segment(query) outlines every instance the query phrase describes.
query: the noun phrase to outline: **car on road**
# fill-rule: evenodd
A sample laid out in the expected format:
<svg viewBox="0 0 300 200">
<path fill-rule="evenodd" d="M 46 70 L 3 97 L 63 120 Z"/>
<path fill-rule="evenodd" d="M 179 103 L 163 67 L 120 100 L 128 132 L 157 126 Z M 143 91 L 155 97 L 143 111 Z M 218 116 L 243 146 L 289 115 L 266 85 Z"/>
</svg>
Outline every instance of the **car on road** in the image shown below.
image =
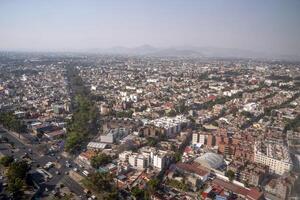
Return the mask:
<svg viewBox="0 0 300 200">
<path fill-rule="evenodd" d="M 89 176 L 89 172 L 86 170 L 85 169 L 82 173 L 86 176 Z"/>
<path fill-rule="evenodd" d="M 45 164 L 44 169 L 48 170 L 49 169 L 53 167 L 54 167 L 54 163 L 49 161 L 49 162 Z"/>
<path fill-rule="evenodd" d="M 70 168 L 71 166 L 70 162 L 67 160 L 66 163 L 66 167 Z"/>
<path fill-rule="evenodd" d="M 76 168 L 73 168 L 73 171 L 78 172 L 79 171 L 78 168 L 74 167 Z"/>
</svg>

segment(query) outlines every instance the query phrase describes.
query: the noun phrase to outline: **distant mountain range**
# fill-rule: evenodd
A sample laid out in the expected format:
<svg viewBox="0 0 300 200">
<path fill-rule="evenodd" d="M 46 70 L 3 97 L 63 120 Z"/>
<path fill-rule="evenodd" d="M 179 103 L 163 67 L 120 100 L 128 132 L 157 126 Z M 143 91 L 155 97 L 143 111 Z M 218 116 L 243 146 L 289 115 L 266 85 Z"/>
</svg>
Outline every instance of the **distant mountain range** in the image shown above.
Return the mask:
<svg viewBox="0 0 300 200">
<path fill-rule="evenodd" d="M 275 55 L 266 53 L 258 52 L 248 50 L 229 48 L 203 47 L 186 46 L 165 48 L 160 48 L 154 47 L 150 45 L 144 45 L 131 48 L 119 46 L 114 47 L 105 49 L 90 49 L 89 52 L 108 54 L 127 55 L 149 56 L 176 57 L 210 57 L 233 58 L 257 58 L 261 59 L 265 58 L 270 59 L 280 59 L 296 61 L 300 61 L 300 55 Z"/>
</svg>

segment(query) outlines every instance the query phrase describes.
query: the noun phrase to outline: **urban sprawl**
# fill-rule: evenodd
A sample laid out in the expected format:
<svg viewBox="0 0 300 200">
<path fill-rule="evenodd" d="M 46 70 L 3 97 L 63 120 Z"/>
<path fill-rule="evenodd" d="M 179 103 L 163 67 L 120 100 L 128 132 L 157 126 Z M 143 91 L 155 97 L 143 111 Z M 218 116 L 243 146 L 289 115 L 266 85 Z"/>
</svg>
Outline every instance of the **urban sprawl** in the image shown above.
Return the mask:
<svg viewBox="0 0 300 200">
<path fill-rule="evenodd" d="M 278 200 L 299 198 L 300 128 L 300 63 L 271 60 L 205 58 L 190 58 L 95 55 L 91 54 L 25 53 L 0 53 L 0 171 L 1 199 L 151 199 L 155 200 L 174 199 L 213 199 L 222 200 L 237 199 L 258 200 L 263 199 Z"/>
</svg>

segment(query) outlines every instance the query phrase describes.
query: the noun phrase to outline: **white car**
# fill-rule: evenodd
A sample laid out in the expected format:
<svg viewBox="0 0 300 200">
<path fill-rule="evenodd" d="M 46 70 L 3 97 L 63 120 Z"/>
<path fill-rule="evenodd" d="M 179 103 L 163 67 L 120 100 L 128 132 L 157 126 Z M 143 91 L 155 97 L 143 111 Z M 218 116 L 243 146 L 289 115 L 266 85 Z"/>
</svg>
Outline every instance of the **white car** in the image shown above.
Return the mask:
<svg viewBox="0 0 300 200">
<path fill-rule="evenodd" d="M 71 164 L 70 163 L 66 163 L 66 167 L 70 168 L 71 166 Z"/>
<path fill-rule="evenodd" d="M 44 169 L 48 170 L 49 169 L 55 166 L 53 162 L 47 162 L 49 163 L 45 164 Z"/>
<path fill-rule="evenodd" d="M 82 173 L 86 176 L 89 176 L 89 172 L 86 170 L 85 169 Z"/>
</svg>

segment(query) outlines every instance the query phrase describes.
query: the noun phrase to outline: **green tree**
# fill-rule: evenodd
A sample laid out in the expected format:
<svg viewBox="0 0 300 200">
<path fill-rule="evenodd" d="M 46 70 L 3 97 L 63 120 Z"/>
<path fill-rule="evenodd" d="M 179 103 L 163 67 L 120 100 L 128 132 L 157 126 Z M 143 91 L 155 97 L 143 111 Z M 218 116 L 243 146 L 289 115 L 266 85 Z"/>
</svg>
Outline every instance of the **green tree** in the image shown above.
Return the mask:
<svg viewBox="0 0 300 200">
<path fill-rule="evenodd" d="M 79 133 L 75 132 L 70 132 L 69 134 L 68 132 L 68 137 L 66 139 L 65 149 L 70 152 L 72 152 L 79 148 L 82 140 L 83 139 L 81 135 Z"/>
<path fill-rule="evenodd" d="M 98 132 L 98 118 L 99 116 L 97 107 L 92 99 L 88 89 L 85 87 L 77 69 L 74 67 L 69 66 L 67 69 L 67 76 L 74 94 L 72 97 L 72 105 L 73 115 L 72 119 L 68 122 L 66 143 L 65 147 L 67 152 L 75 152 L 76 150 L 81 148 L 84 143 L 88 140 L 90 134 L 94 134 Z"/>
<path fill-rule="evenodd" d="M 8 186 L 7 190 L 12 193 L 15 195 L 13 196 L 17 196 L 22 195 L 18 193 L 22 193 L 22 190 L 25 185 L 24 181 L 23 180 L 19 178 L 14 178 L 16 179 L 13 179 L 8 182 Z"/>
<path fill-rule="evenodd" d="M 147 182 L 147 186 L 149 193 L 152 193 L 157 190 L 160 182 L 159 179 L 155 179 L 157 178 L 153 179 L 152 179 Z"/>
<path fill-rule="evenodd" d="M 27 173 L 29 169 L 29 167 L 26 161 L 17 161 L 19 162 L 15 162 L 11 163 L 8 169 L 7 174 L 8 179 L 13 179 L 18 178 L 23 179 L 25 178 Z"/>
<path fill-rule="evenodd" d="M 91 166 L 97 169 L 101 166 L 105 165 L 111 162 L 112 160 L 112 159 L 109 155 L 102 153 L 101 153 L 97 155 L 92 157 L 91 160 Z"/>
<path fill-rule="evenodd" d="M 121 118 L 132 118 L 132 116 L 134 112 L 131 110 L 127 110 L 129 111 L 120 111 L 116 113 L 116 117 Z"/>
<path fill-rule="evenodd" d="M 147 140 L 147 145 L 153 147 L 157 146 L 158 142 L 158 139 L 150 137 L 148 137 Z"/>
<path fill-rule="evenodd" d="M 132 188 L 131 191 L 131 195 L 137 200 L 150 200 L 150 195 L 148 191 L 146 190 L 141 189 L 136 186 Z"/>
<path fill-rule="evenodd" d="M 16 132 L 24 132 L 26 131 L 26 127 L 23 123 L 22 125 L 21 119 L 20 121 L 12 112 L 4 112 L 0 113 L 0 124 L 1 124 L 6 128 L 10 130 L 12 130 Z"/>
<path fill-rule="evenodd" d="M 169 186 L 170 185 L 172 187 L 176 188 L 183 191 L 187 191 L 188 189 L 188 187 L 184 182 L 173 179 L 171 180 L 170 180 L 167 182 Z"/>
<path fill-rule="evenodd" d="M 132 188 L 131 191 L 132 196 L 133 196 L 137 199 L 144 199 L 145 193 L 144 195 L 145 191 L 136 186 Z"/>
<path fill-rule="evenodd" d="M 232 181 L 233 181 L 235 177 L 235 173 L 231 170 L 227 170 L 229 171 L 226 171 L 225 176 L 227 176 L 231 182 Z"/>
<path fill-rule="evenodd" d="M 95 172 L 97 173 L 93 173 L 88 177 L 83 180 L 83 184 L 89 189 L 99 196 L 103 199 L 116 199 L 118 193 L 115 185 L 113 181 L 113 177 L 111 174 L 107 173 L 103 173 Z"/>
<path fill-rule="evenodd" d="M 4 167 L 8 167 L 14 160 L 13 156 L 3 156 L 0 160 L 0 164 L 4 166 Z"/>
<path fill-rule="evenodd" d="M 15 199 L 20 199 L 20 196 L 21 198 L 23 192 L 22 190 L 25 185 L 24 179 L 26 178 L 29 167 L 26 161 L 17 161 L 19 162 L 14 162 L 10 164 L 8 170 L 7 169 L 8 187 L 8 191 L 12 193 Z"/>
<path fill-rule="evenodd" d="M 182 156 L 180 152 L 176 151 L 174 156 L 175 158 L 176 163 L 177 162 L 181 161 Z"/>
</svg>

